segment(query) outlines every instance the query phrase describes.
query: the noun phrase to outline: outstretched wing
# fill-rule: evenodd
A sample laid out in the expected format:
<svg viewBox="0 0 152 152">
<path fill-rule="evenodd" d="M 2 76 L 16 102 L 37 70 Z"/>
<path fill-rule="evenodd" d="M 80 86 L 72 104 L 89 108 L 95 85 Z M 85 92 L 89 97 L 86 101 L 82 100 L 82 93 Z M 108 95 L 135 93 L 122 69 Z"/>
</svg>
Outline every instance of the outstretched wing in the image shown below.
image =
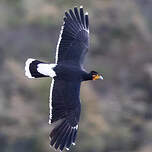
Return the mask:
<svg viewBox="0 0 152 152">
<path fill-rule="evenodd" d="M 57 149 L 59 148 L 61 151 L 65 148 L 64 147 L 68 149 L 72 145 L 70 144 L 75 144 L 76 135 L 77 133 L 78 125 L 80 114 L 80 101 L 79 97 L 80 87 L 80 82 L 68 82 L 63 80 L 59 80 L 55 78 L 52 81 L 52 83 L 50 91 L 50 115 L 49 122 L 53 127 L 53 128 L 50 134 L 50 145 Z"/>
<path fill-rule="evenodd" d="M 61 29 L 61 30 L 60 34 L 56 51 L 56 63 L 65 62 L 69 62 L 70 64 L 74 64 L 80 66 L 83 64 L 84 57 L 87 52 L 89 44 L 89 24 L 88 13 L 85 13 L 84 15 L 83 8 L 81 5 L 80 10 L 79 12 L 76 6 L 74 9 L 74 11 L 73 12 L 70 8 L 69 12 L 65 12 L 64 23 Z"/>
</svg>

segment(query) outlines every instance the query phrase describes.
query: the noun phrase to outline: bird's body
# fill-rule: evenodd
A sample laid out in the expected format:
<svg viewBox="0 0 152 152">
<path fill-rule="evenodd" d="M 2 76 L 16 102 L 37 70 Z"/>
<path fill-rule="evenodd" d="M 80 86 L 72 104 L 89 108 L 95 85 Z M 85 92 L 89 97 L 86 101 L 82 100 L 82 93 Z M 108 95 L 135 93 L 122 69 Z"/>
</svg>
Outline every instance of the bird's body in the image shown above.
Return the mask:
<svg viewBox="0 0 152 152">
<path fill-rule="evenodd" d="M 57 77 L 58 79 L 62 79 L 66 81 L 82 81 L 83 79 L 83 75 L 87 73 L 79 67 L 74 65 L 64 64 L 60 64 L 58 65 L 53 69 L 56 71 Z"/>
<path fill-rule="evenodd" d="M 50 134 L 50 145 L 56 149 L 60 148 L 61 152 L 64 148 L 69 149 L 70 145 L 75 143 L 77 132 L 81 109 L 80 100 L 80 90 L 81 82 L 83 81 L 100 79 L 103 78 L 97 74 L 99 73 L 92 71 L 89 73 L 85 71 L 83 66 L 84 58 L 88 50 L 89 44 L 89 24 L 88 13 L 84 14 L 82 6 L 79 12 L 76 6 L 73 12 L 70 8 L 69 12 L 65 12 L 64 23 L 61 29 L 56 51 L 56 59 L 54 64 L 50 64 L 39 61 L 31 58 L 26 61 L 25 71 L 25 75 L 29 78 L 52 77 L 52 82 L 50 90 L 50 98 L 49 105 L 50 109 L 49 118 L 49 122 L 53 127 Z"/>
</svg>

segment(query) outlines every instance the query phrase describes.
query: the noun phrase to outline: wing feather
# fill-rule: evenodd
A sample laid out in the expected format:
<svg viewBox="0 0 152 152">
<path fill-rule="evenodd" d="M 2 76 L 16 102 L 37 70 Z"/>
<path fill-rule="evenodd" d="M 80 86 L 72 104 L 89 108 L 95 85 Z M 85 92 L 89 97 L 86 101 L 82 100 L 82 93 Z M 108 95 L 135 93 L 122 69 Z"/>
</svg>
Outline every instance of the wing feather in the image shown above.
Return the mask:
<svg viewBox="0 0 152 152">
<path fill-rule="evenodd" d="M 80 13 L 81 21 L 83 25 L 84 29 L 85 28 L 85 24 L 84 17 L 83 7 L 80 7 Z"/>
<path fill-rule="evenodd" d="M 52 82 L 50 94 L 51 94 L 50 97 L 51 102 L 50 103 L 50 112 L 49 123 L 51 124 L 52 128 L 50 135 L 50 145 L 56 149 L 60 149 L 61 151 L 65 148 L 70 148 L 71 144 L 75 142 L 77 129 L 78 129 L 78 125 L 80 114 L 81 109 L 80 104 L 79 93 L 80 95 L 80 83 L 82 82 L 69 82 L 55 78 L 54 78 Z"/>
<path fill-rule="evenodd" d="M 75 7 L 74 10 L 77 20 L 80 25 L 81 29 L 80 27 L 81 30 L 83 28 L 81 22 L 78 9 L 79 8 Z"/>
<path fill-rule="evenodd" d="M 88 19 L 88 15 L 84 14 L 83 8 L 81 6 L 79 12 L 77 7 L 75 7 L 73 12 L 70 8 L 69 12 L 65 12 L 65 17 L 63 18 L 64 22 L 63 26 L 62 26 L 60 34 L 56 51 L 56 63 L 67 62 L 71 61 L 71 64 L 75 64 L 79 66 L 81 66 L 83 63 L 84 57 L 83 58 L 80 56 L 84 56 L 84 55 L 89 46 L 88 44 L 89 40 L 89 28 L 88 30 L 89 24 Z M 73 57 L 77 56 L 77 60 L 76 61 Z M 84 44 L 82 47 L 81 43 L 85 43 Z M 75 60 L 75 61 L 73 61 L 73 58 Z M 77 45 L 74 44 L 78 43 L 77 44 Z M 78 46 L 81 45 L 81 47 Z M 85 32 L 86 34 L 83 33 Z M 83 41 L 84 40 L 86 41 Z"/>
<path fill-rule="evenodd" d="M 86 26 L 87 30 L 89 27 L 89 22 L 88 13 L 87 11 L 85 15 Z"/>
</svg>

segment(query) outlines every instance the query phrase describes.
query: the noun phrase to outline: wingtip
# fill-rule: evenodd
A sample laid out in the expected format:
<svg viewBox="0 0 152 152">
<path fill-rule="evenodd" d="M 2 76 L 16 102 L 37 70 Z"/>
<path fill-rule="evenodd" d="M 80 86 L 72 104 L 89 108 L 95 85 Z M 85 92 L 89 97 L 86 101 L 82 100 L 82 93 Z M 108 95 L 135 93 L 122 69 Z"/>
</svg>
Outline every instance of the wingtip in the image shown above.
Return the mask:
<svg viewBox="0 0 152 152">
<path fill-rule="evenodd" d="M 88 12 L 86 12 L 85 15 L 88 15 Z"/>
<path fill-rule="evenodd" d="M 67 151 L 69 151 L 69 148 L 66 148 Z"/>
<path fill-rule="evenodd" d="M 71 144 L 74 146 L 77 144 L 73 143 Z"/>
<path fill-rule="evenodd" d="M 69 9 L 69 12 L 73 11 L 71 10 L 73 9 Z"/>
<path fill-rule="evenodd" d="M 68 11 L 65 11 L 65 15 L 69 14 L 68 13 Z"/>
</svg>

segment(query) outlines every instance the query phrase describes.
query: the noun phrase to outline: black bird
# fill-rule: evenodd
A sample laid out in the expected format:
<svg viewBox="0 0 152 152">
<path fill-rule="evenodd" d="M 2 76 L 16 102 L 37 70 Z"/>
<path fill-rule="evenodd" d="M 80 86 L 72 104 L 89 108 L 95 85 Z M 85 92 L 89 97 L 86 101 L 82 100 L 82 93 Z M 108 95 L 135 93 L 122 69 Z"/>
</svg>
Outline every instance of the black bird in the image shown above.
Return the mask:
<svg viewBox="0 0 152 152">
<path fill-rule="evenodd" d="M 56 59 L 55 64 L 50 64 L 39 61 L 31 58 L 26 61 L 25 70 L 25 75 L 29 78 L 52 77 L 52 82 L 50 90 L 50 100 L 49 105 L 50 111 L 49 118 L 49 122 L 53 127 L 49 136 L 50 138 L 50 145 L 56 149 L 60 149 L 61 152 L 65 147 L 68 151 L 71 145 L 71 144 L 75 145 L 75 141 L 76 139 L 81 108 L 80 101 L 80 86 L 82 81 L 102 79 L 104 78 L 96 72 L 92 71 L 89 73 L 84 70 L 83 64 L 84 58 L 88 50 L 89 44 L 89 20 L 87 11 L 84 15 L 83 7 L 81 5 L 79 11 L 76 6 L 73 11 L 70 8 L 69 12 L 65 12 L 64 23 L 61 30 L 56 50 Z"/>
</svg>

